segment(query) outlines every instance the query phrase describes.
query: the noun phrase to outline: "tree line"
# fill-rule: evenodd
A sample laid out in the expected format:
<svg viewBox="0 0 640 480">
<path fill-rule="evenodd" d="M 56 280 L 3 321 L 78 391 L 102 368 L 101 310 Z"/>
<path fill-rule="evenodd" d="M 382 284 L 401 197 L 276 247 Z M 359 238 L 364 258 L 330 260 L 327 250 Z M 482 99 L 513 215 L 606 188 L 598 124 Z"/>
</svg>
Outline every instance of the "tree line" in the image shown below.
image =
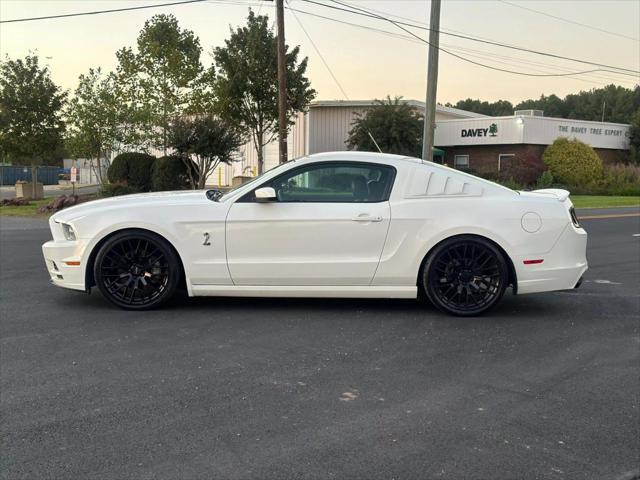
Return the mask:
<svg viewBox="0 0 640 480">
<path fill-rule="evenodd" d="M 640 85 L 636 86 L 632 89 L 611 84 L 602 88 L 598 88 L 567 95 L 563 98 L 553 94 L 547 96 L 543 95 L 538 99 L 530 99 L 522 101 L 514 105 L 509 100 L 500 100 L 491 102 L 468 98 L 457 102 L 455 104 L 447 103 L 448 106 L 491 116 L 504 116 L 513 115 L 515 110 L 525 110 L 529 109 L 544 110 L 544 116 L 593 121 L 602 121 L 617 123 L 631 123 L 640 113 Z"/>
<path fill-rule="evenodd" d="M 31 53 L 24 58 L 12 59 L 7 56 L 0 64 L 0 153 L 4 162 L 58 163 L 62 157 L 95 159 L 99 177 L 106 180 L 106 172 L 101 171 L 101 160 L 126 151 L 147 152 L 160 149 L 166 156 L 169 149 L 195 162 L 205 176 L 212 171 L 212 163 L 231 160 L 229 153 L 251 138 L 258 160 L 258 171 L 263 169 L 263 147 L 277 136 L 277 66 L 276 39 L 266 16 L 257 15 L 250 9 L 245 25 L 230 30 L 226 43 L 209 51 L 210 64 L 205 66 L 200 39 L 190 30 L 181 28 L 174 15 L 156 15 L 146 21 L 138 36 L 135 47 L 125 46 L 116 52 L 117 68 L 109 73 L 96 66 L 80 76 L 74 92 L 65 91 L 53 82 L 48 66 L 41 64 L 37 54 Z M 307 57 L 300 58 L 300 47 L 286 47 L 288 118 L 306 109 L 316 93 L 306 75 Z"/>
</svg>

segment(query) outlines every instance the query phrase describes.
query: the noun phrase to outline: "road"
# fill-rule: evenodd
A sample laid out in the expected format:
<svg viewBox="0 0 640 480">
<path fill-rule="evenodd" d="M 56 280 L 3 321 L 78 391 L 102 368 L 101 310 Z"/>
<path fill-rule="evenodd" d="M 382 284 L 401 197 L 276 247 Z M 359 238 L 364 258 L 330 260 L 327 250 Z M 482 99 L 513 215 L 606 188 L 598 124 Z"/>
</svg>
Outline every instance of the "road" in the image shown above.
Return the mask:
<svg viewBox="0 0 640 480">
<path fill-rule="evenodd" d="M 38 248 L 50 236 L 42 220 L 0 219 L 0 320 L 1 478 L 10 479 L 270 479 L 354 479 L 631 479 L 639 464 L 639 317 L 640 236 L 640 217 L 584 219 L 590 237 L 588 255 L 591 267 L 580 290 L 515 297 L 510 295 L 490 315 L 472 319 L 450 318 L 412 300 L 188 299 L 162 311 L 137 313 L 115 310 L 96 291 L 91 296 L 50 287 Z M 603 215 L 599 212 L 582 212 L 584 216 Z"/>
</svg>

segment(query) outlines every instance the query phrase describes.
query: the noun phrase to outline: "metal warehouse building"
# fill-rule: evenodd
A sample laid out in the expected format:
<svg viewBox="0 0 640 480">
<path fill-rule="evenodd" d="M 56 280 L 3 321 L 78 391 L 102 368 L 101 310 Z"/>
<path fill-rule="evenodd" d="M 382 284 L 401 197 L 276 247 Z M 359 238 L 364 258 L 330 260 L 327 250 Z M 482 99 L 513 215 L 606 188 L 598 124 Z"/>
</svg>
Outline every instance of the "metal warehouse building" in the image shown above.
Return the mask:
<svg viewBox="0 0 640 480">
<path fill-rule="evenodd" d="M 509 162 L 516 162 L 528 159 L 541 162 L 542 153 L 546 147 L 559 137 L 576 138 L 592 146 L 604 162 L 612 162 L 629 149 L 630 125 L 544 117 L 541 111 L 516 111 L 513 116 L 493 117 L 444 106 L 436 105 L 436 119 L 435 146 L 445 152 L 444 162 L 451 166 L 483 172 L 500 170 Z M 288 154 L 290 159 L 313 153 L 346 150 L 346 141 L 354 119 L 376 104 L 373 100 L 361 101 L 316 101 L 311 104 L 308 112 L 297 116 L 288 136 Z M 250 141 L 240 149 L 240 160 L 229 166 L 223 165 L 210 177 L 209 185 L 230 185 L 234 176 L 254 176 L 257 171 L 257 160 L 254 146 Z M 278 159 L 278 144 L 275 140 L 264 147 L 265 170 L 276 166 Z M 406 103 L 424 111 L 425 103 L 408 99 Z"/>
<path fill-rule="evenodd" d="M 290 160 L 309 154 L 332 151 L 341 151 L 346 150 L 346 141 L 353 122 L 357 115 L 362 114 L 375 105 L 375 101 L 371 100 L 364 101 L 316 101 L 311 103 L 309 110 L 306 114 L 298 114 L 288 136 L 288 156 Z M 233 177 L 244 175 L 253 176 L 257 171 L 257 157 L 253 143 L 249 142 L 241 148 L 240 155 L 241 160 L 229 166 L 223 165 L 211 176 L 209 184 L 218 185 L 230 185 Z M 483 115 L 475 113 L 438 105 L 436 111 L 436 121 L 463 119 L 488 118 Z M 278 161 L 278 144 L 277 139 L 264 147 L 265 170 L 276 166 Z M 408 104 L 423 111 L 426 103 L 408 99 Z"/>
</svg>

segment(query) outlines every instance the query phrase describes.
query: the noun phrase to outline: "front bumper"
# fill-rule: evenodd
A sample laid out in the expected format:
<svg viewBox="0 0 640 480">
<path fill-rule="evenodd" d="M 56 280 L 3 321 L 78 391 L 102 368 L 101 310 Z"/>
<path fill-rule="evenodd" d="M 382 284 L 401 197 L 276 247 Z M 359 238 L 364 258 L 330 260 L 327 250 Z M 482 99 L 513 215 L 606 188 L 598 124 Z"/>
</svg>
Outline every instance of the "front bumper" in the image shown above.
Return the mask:
<svg viewBox="0 0 640 480">
<path fill-rule="evenodd" d="M 541 264 L 525 265 L 524 261 L 532 258 L 531 254 L 513 259 L 517 262 L 515 266 L 518 282 L 518 294 L 534 293 L 561 290 L 566 290 L 577 288 L 582 277 L 588 268 L 586 256 L 587 234 L 584 229 L 568 224 L 552 249 L 548 252 L 535 257 L 543 259 Z"/>
<path fill-rule="evenodd" d="M 52 283 L 61 287 L 75 290 L 86 291 L 85 280 L 85 265 L 82 264 L 82 254 L 86 246 L 83 241 L 54 241 L 46 242 L 42 247 L 43 253 L 47 269 L 51 278 Z"/>
</svg>

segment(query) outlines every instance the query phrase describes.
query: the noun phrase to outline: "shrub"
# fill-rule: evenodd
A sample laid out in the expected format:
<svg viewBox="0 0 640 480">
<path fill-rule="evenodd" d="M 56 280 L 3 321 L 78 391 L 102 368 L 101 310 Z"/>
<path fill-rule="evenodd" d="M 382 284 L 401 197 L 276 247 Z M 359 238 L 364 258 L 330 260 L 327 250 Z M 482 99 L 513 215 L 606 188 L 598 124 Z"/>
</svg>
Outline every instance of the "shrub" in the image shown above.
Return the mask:
<svg viewBox="0 0 640 480">
<path fill-rule="evenodd" d="M 578 140 L 574 140 L 565 138 L 558 138 L 549 146 L 545 150 L 543 156 L 543 161 L 557 182 L 571 186 L 587 186 L 597 181 L 602 178 L 603 166 L 602 161 L 591 147 Z"/>
<path fill-rule="evenodd" d="M 550 170 L 545 170 L 542 174 L 538 179 L 537 182 L 536 187 L 540 189 L 553 187 L 552 186 L 554 185 L 555 181 L 554 177 Z"/>
<path fill-rule="evenodd" d="M 137 191 L 142 192 L 150 191 L 152 185 L 151 180 L 152 168 L 155 161 L 155 157 L 144 153 L 126 152 L 115 157 L 107 172 L 108 179 L 113 184 L 119 184 L 128 186 Z"/>
<path fill-rule="evenodd" d="M 597 193 L 611 195 L 640 195 L 640 166 L 636 165 L 629 165 L 617 164 L 605 167 L 603 178 L 597 185 Z"/>
<path fill-rule="evenodd" d="M 139 193 L 137 190 L 125 185 L 115 183 L 113 184 L 103 185 L 100 192 L 100 196 L 105 197 L 109 197 Z"/>
<path fill-rule="evenodd" d="M 191 179 L 185 163 L 179 156 L 167 156 L 157 159 L 153 166 L 152 179 L 152 187 L 153 191 L 157 191 L 180 190 L 184 189 L 195 188 L 191 183 Z M 194 167 L 191 172 L 195 182 L 199 179 Z"/>
</svg>

